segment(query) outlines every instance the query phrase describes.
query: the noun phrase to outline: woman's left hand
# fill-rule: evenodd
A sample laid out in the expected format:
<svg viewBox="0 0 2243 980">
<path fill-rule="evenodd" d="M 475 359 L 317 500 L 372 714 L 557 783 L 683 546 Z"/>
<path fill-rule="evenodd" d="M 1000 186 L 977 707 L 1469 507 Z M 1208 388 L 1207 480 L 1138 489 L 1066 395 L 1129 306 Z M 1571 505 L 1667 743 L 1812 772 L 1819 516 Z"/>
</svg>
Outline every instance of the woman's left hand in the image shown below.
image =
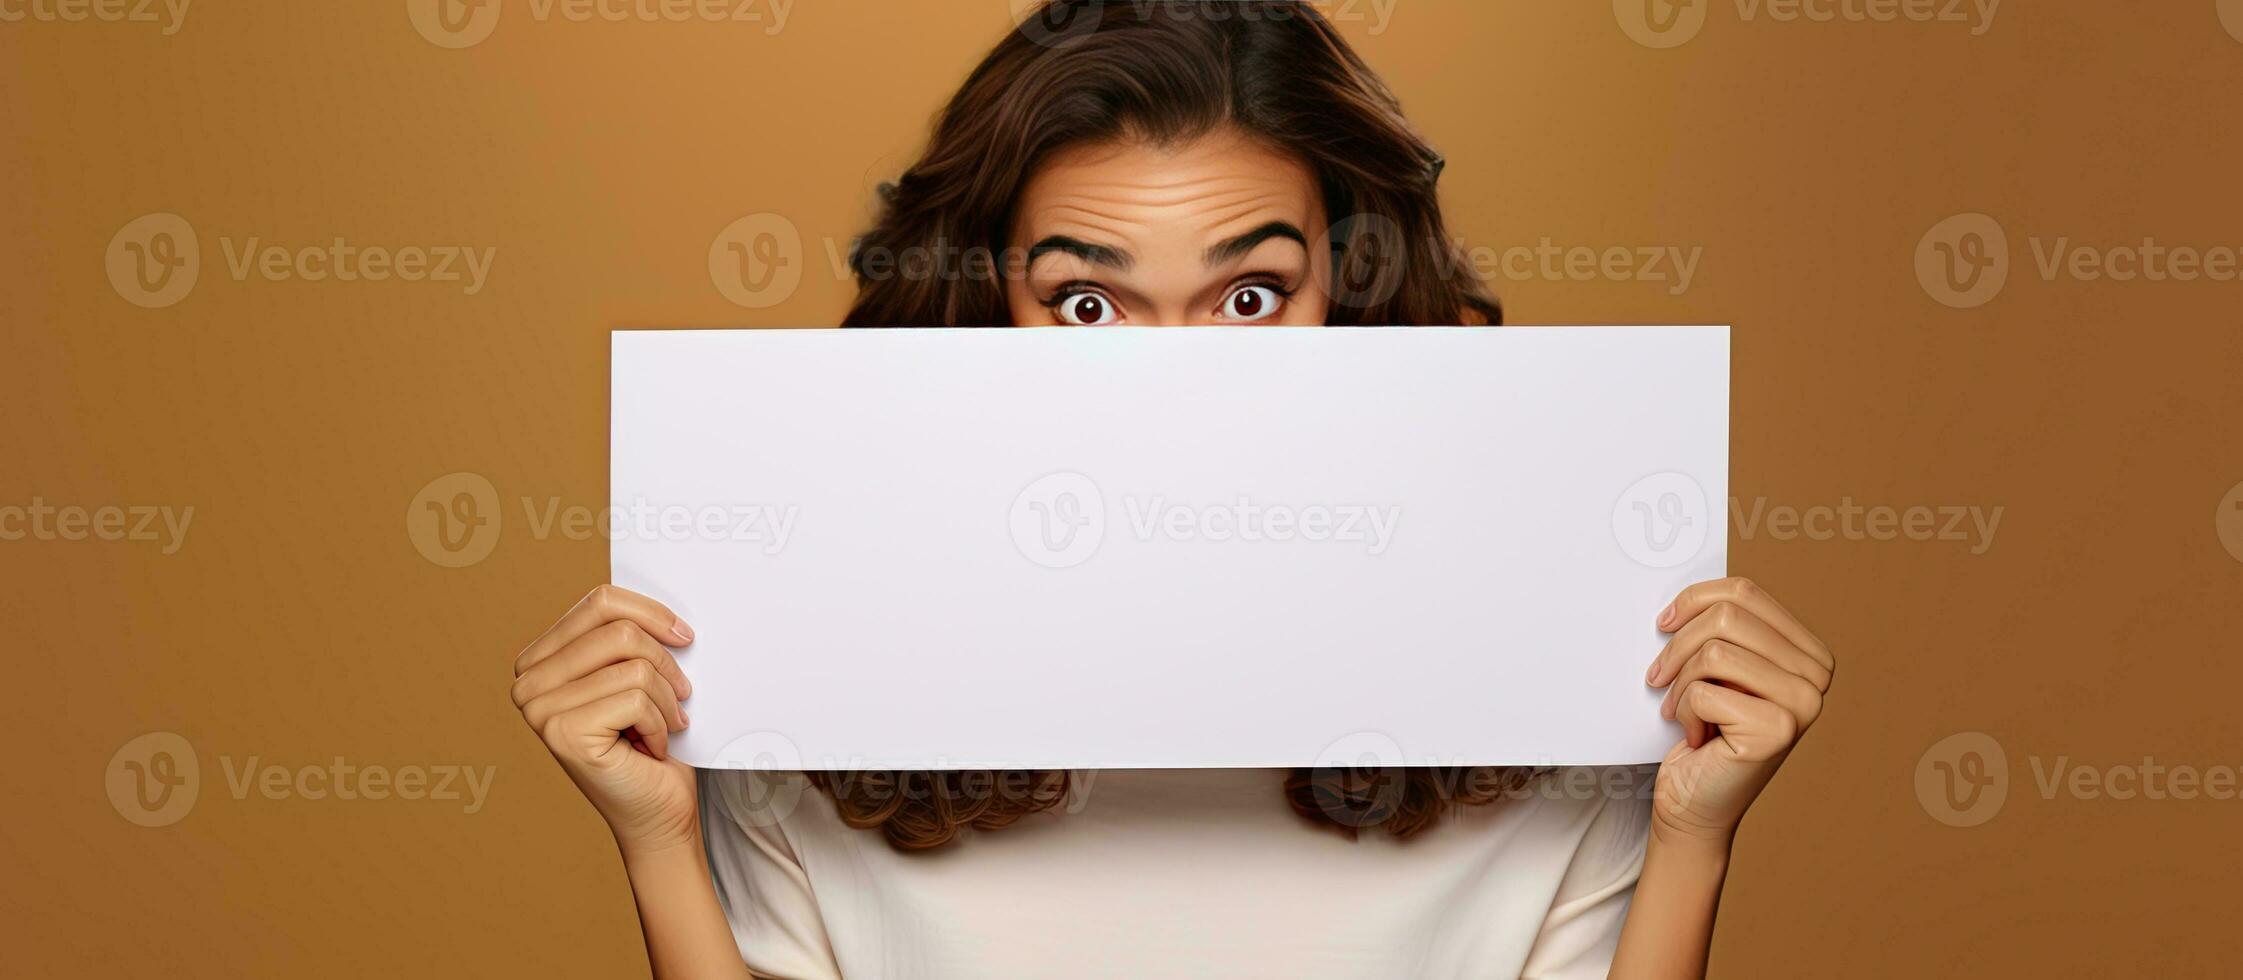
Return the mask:
<svg viewBox="0 0 2243 980">
<path fill-rule="evenodd" d="M 1697 583 L 1685 589 L 1659 617 L 1658 627 L 1673 637 L 1649 669 L 1647 684 L 1668 690 L 1661 714 L 1682 724 L 1685 737 L 1665 758 L 1657 778 L 1653 839 L 1726 849 L 1744 813 L 1820 713 L 1836 666 L 1830 649 L 1760 586 L 1742 577 Z"/>
</svg>

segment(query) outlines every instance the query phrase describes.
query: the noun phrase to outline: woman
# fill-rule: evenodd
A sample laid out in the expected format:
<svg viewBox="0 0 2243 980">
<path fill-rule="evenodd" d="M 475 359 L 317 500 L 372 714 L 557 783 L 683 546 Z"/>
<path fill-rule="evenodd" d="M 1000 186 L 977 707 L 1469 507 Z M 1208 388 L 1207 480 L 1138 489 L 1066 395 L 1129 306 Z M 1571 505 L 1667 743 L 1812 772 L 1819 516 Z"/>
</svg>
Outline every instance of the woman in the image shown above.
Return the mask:
<svg viewBox="0 0 2243 980">
<path fill-rule="evenodd" d="M 1733 835 L 1745 810 L 1819 712 L 1835 666 L 1827 647 L 1760 587 L 1733 578 L 1691 586 L 1655 617 L 1672 639 L 1645 676 L 1685 731 L 1647 791 L 1631 770 L 1163 771 L 763 775 L 696 771 L 666 756 L 668 733 L 685 729 L 690 689 L 670 651 L 692 644 L 692 630 L 653 598 L 598 588 L 517 656 L 514 701 L 616 834 L 635 891 L 654 969 L 659 976 L 1433 976 L 1699 976 Z M 885 211 L 852 258 L 861 286 L 848 326 L 1496 324 L 1500 310 L 1461 269 L 1437 207 L 1440 159 L 1408 128 L 1393 97 L 1312 8 L 1292 0 L 1062 1 L 998 45 L 952 99 L 922 160 L 884 193 Z"/>
</svg>

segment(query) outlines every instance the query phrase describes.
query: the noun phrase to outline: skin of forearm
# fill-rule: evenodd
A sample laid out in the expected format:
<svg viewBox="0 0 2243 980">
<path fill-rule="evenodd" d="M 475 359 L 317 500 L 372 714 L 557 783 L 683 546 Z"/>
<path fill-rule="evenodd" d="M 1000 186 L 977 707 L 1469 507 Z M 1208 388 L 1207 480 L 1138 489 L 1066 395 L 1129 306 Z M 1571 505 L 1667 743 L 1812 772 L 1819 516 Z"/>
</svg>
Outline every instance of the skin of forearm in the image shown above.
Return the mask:
<svg viewBox="0 0 2243 980">
<path fill-rule="evenodd" d="M 1644 869 L 1636 888 L 1609 977 L 1625 980 L 1666 980 L 1670 978 L 1702 978 L 1705 974 L 1711 936 L 1731 850 L 1728 841 L 1668 841 L 1654 835 L 1648 846 Z"/>
<path fill-rule="evenodd" d="M 747 980 L 751 975 L 743 962 L 716 895 L 699 834 L 690 840 L 650 849 L 623 848 L 623 857 L 646 943 L 652 975 L 659 980 Z"/>
</svg>

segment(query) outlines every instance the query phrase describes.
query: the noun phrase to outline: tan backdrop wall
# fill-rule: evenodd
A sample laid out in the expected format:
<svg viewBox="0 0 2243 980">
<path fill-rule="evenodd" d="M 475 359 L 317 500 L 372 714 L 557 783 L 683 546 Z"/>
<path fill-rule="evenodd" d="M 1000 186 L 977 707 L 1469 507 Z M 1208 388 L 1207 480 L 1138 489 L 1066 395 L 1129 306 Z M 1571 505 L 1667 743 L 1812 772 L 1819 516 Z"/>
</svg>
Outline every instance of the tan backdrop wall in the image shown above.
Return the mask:
<svg viewBox="0 0 2243 980">
<path fill-rule="evenodd" d="M 1013 16 L 1005 0 L 749 2 L 752 21 L 668 21 L 616 0 L 624 19 L 576 21 L 541 1 L 507 0 L 449 32 L 434 1 L 121 3 L 0 0 L 0 365 L 0 532 L 10 723 L 1 916 L 12 974 L 635 976 L 644 972 L 627 888 L 602 826 L 519 721 L 504 693 L 517 646 L 606 571 L 604 541 L 537 527 L 547 509 L 605 505 L 607 333 L 616 326 L 830 325 L 851 293 L 830 256 L 869 220 L 872 187 L 911 160 L 933 110 Z M 1724 322 L 1736 325 L 1733 567 L 1770 584 L 1840 649 L 1846 666 L 1824 719 L 1747 821 L 1714 951 L 1717 976 L 2162 975 L 2226 973 L 2243 947 L 2228 901 L 2240 870 L 2243 661 L 2243 284 L 2239 284 L 2243 2 L 1969 4 L 1704 0 L 1678 10 L 1659 2 L 1357 0 L 1326 5 L 1452 161 L 1444 181 L 1453 227 L 1492 259 L 1515 323 Z M 1774 514 L 1847 505 L 2001 514 L 1993 534 L 1804 537 Z M 407 521 L 462 471 L 489 481 L 491 523 L 465 559 Z M 708 258 L 729 225 L 765 213 L 733 235 L 794 234 L 794 288 L 723 282 Z M 1543 245 L 1561 255 L 1618 248 L 1692 257 L 1691 276 L 1539 268 Z M 238 265 L 246 249 L 334 245 L 357 249 L 349 282 Z M 390 784 L 383 799 L 311 799 L 339 765 Z M 410 247 L 465 246 L 487 269 L 434 253 L 414 281 Z M 378 246 L 391 274 L 366 282 Z"/>
</svg>

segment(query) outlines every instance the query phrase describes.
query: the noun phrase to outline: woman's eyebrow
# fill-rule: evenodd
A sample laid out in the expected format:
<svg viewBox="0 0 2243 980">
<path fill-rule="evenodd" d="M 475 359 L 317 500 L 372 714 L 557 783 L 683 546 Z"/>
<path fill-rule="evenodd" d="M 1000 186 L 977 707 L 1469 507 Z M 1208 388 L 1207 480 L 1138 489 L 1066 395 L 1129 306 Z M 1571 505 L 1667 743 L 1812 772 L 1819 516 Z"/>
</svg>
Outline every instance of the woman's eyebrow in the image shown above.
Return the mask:
<svg viewBox="0 0 2243 980">
<path fill-rule="evenodd" d="M 1309 245 L 1303 232 L 1292 223 L 1280 220 L 1269 222 L 1253 230 L 1219 243 L 1208 250 L 1204 261 L 1206 265 L 1213 266 L 1223 264 L 1246 254 L 1264 242 L 1274 238 L 1288 239 L 1301 245 L 1305 251 Z"/>
<path fill-rule="evenodd" d="M 1067 236 L 1054 235 L 1043 238 L 1028 250 L 1028 264 L 1032 265 L 1045 254 L 1058 253 L 1070 255 L 1091 263 L 1127 271 L 1133 263 L 1132 257 L 1126 252 L 1110 247 L 1089 243 Z"/>
</svg>

